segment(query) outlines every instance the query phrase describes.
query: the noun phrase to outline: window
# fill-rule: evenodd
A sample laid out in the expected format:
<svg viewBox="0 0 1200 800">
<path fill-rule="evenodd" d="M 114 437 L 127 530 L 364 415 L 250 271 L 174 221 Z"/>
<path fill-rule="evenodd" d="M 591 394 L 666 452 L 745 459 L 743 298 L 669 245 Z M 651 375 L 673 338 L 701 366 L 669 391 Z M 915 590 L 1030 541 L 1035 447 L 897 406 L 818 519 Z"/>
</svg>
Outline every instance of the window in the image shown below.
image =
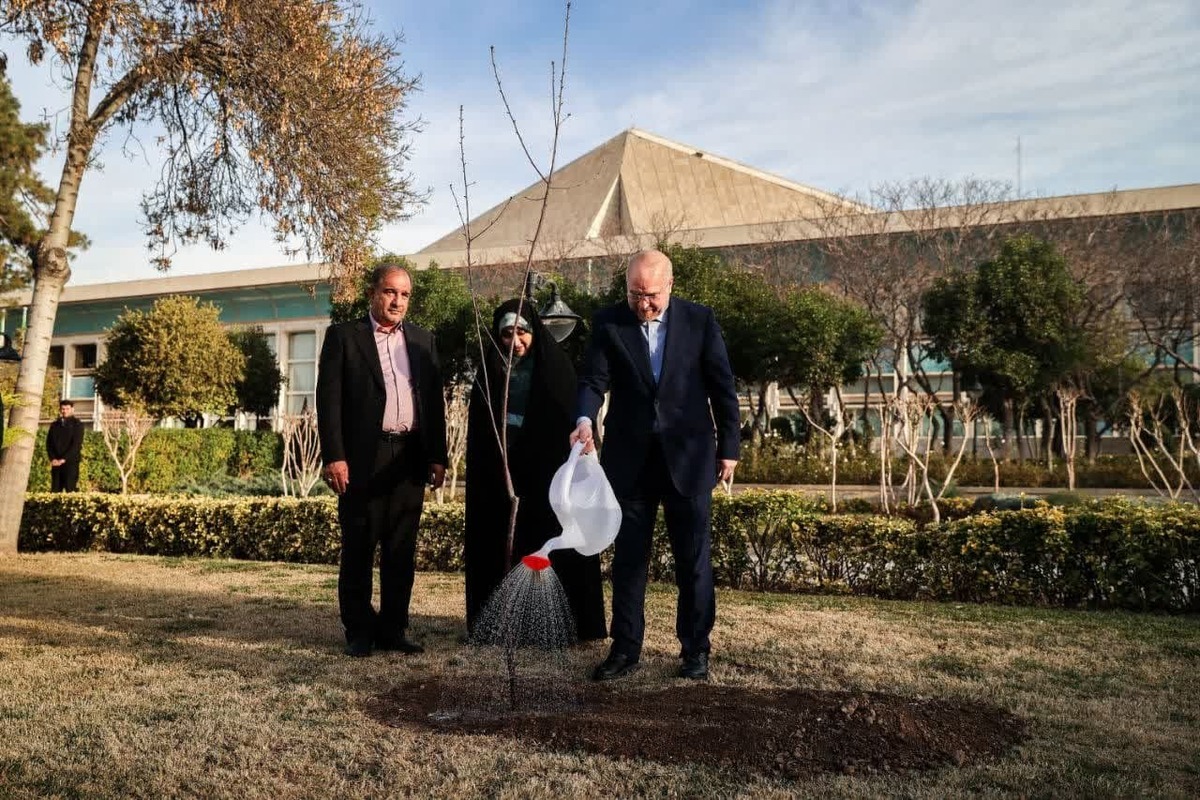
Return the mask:
<svg viewBox="0 0 1200 800">
<path fill-rule="evenodd" d="M 68 367 L 64 375 L 65 386 L 64 397 L 75 400 L 93 400 L 95 390 L 92 370 L 96 367 L 98 346 L 94 343 L 71 345 L 65 354 Z"/>
<path fill-rule="evenodd" d="M 64 347 L 61 345 L 55 345 L 50 348 L 48 363 L 48 367 L 52 369 L 62 370 L 64 368 L 65 360 Z"/>
<path fill-rule="evenodd" d="M 89 370 L 95 368 L 97 361 L 97 344 L 84 344 L 73 346 L 73 358 L 72 369 L 77 370 Z"/>
<path fill-rule="evenodd" d="M 94 380 L 91 374 L 86 375 L 73 375 L 69 380 L 67 387 L 66 397 L 75 400 L 92 400 L 95 393 Z"/>
<path fill-rule="evenodd" d="M 288 361 L 286 375 L 287 380 L 285 409 L 287 414 L 299 414 L 308 408 L 315 408 L 316 358 L 316 332 L 309 331 L 288 334 Z"/>
</svg>

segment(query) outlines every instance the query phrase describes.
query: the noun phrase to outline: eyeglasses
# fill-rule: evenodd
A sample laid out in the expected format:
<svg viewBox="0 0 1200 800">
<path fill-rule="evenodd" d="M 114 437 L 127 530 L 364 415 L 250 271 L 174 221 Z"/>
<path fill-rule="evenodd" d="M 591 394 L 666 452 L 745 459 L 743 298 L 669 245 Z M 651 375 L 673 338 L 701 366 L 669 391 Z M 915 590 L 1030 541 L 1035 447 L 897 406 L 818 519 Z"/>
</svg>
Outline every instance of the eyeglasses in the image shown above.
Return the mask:
<svg viewBox="0 0 1200 800">
<path fill-rule="evenodd" d="M 659 298 L 665 294 L 665 290 L 653 292 L 638 292 L 630 290 L 627 293 L 627 298 L 635 302 L 643 300 L 651 302 L 656 302 Z"/>
</svg>

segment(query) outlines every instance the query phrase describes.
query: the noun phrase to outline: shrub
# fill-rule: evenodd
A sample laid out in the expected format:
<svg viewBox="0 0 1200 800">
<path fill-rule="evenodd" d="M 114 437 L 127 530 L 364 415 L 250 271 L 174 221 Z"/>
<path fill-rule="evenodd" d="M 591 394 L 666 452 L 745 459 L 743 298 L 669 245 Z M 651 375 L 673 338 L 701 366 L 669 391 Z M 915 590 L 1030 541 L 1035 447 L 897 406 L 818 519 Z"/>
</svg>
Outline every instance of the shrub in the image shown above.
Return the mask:
<svg viewBox="0 0 1200 800">
<path fill-rule="evenodd" d="M 1200 611 L 1200 507 L 1183 504 L 1158 505 L 1121 500 L 1081 501 L 1058 508 L 1025 499 L 1015 510 L 971 514 L 971 503 L 956 499 L 943 503 L 944 521 L 938 525 L 928 524 L 928 507 L 904 508 L 894 517 L 825 513 L 823 503 L 787 492 L 751 491 L 730 498 L 714 496 L 712 542 L 714 574 L 719 584 L 736 588 L 852 593 L 886 598 L 940 600 L 1074 607 Z M 674 580 L 670 549 L 660 516 L 650 572 L 656 580 Z"/>
</svg>

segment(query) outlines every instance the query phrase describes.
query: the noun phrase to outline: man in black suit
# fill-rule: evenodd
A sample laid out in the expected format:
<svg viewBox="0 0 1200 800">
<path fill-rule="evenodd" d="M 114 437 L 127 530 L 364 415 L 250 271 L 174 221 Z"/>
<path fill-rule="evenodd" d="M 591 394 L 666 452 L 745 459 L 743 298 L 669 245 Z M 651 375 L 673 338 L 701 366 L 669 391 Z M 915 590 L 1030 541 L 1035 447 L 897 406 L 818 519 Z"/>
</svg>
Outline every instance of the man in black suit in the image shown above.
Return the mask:
<svg viewBox="0 0 1200 800">
<path fill-rule="evenodd" d="M 666 255 L 654 249 L 635 254 L 626 273 L 627 301 L 597 311 L 579 382 L 579 419 L 570 441 L 583 441 L 588 451 L 594 446 L 592 428 L 606 392 L 610 393 L 601 461 L 624 513 L 613 560 L 613 607 L 610 654 L 592 675 L 598 681 L 624 676 L 638 666 L 644 634 L 644 602 L 654 521 L 661 501 L 674 557 L 678 595 L 676 632 L 681 644 L 681 677 L 707 679 L 711 632 L 716 616 L 710 545 L 711 493 L 718 480 L 731 480 L 740 450 L 740 411 L 726 346 L 711 308 L 672 297 L 672 264 Z"/>
<path fill-rule="evenodd" d="M 59 405 L 60 416 L 50 425 L 46 439 L 46 448 L 51 468 L 51 492 L 75 492 L 77 487 L 84 434 L 83 424 L 74 415 L 74 409 L 72 400 L 63 399 Z"/>
<path fill-rule="evenodd" d="M 342 534 L 338 593 L 341 618 L 347 641 L 345 652 L 354 657 L 369 656 L 374 648 L 419 654 L 424 649 L 407 636 L 417 533 L 427 482 L 437 489 L 443 482 L 447 459 L 443 386 L 433 334 L 404 321 L 412 292 L 411 275 L 398 263 L 383 263 L 372 271 L 369 290 L 370 314 L 365 319 L 333 325 L 326 332 L 318 366 L 317 415 L 326 482 L 339 497 L 338 510 Z M 380 549 L 380 606 L 377 613 L 371 604 L 373 564 L 377 545 Z"/>
</svg>

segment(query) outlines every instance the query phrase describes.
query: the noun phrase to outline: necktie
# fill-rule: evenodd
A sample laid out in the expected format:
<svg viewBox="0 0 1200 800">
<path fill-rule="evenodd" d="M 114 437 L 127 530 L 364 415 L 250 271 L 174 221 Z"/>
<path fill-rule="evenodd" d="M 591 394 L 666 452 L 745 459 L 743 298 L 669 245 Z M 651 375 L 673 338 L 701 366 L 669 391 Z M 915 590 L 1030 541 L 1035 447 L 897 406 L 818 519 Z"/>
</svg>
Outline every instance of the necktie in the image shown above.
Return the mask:
<svg viewBox="0 0 1200 800">
<path fill-rule="evenodd" d="M 655 382 L 657 383 L 659 379 L 663 362 L 661 349 L 659 345 L 659 331 L 660 321 L 656 319 L 644 323 L 643 327 L 647 340 L 652 371 Z"/>
</svg>

